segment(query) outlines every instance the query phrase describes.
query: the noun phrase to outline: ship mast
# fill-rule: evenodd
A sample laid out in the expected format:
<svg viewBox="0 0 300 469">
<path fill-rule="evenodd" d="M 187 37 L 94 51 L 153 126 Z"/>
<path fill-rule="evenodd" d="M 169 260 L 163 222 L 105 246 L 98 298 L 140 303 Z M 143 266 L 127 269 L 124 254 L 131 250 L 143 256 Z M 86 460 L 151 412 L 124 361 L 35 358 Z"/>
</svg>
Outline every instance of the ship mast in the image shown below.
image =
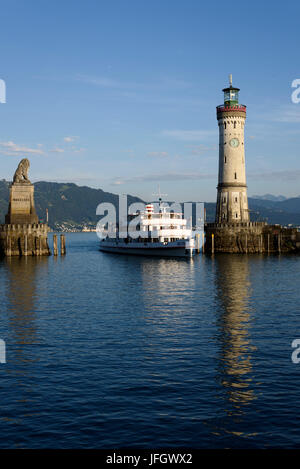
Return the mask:
<svg viewBox="0 0 300 469">
<path fill-rule="evenodd" d="M 160 189 L 160 185 L 158 185 L 158 192 L 156 195 L 155 193 L 151 195 L 156 196 L 158 196 L 159 208 L 163 207 L 162 206 L 162 197 L 166 197 L 168 195 L 166 194 L 162 194 Z"/>
</svg>

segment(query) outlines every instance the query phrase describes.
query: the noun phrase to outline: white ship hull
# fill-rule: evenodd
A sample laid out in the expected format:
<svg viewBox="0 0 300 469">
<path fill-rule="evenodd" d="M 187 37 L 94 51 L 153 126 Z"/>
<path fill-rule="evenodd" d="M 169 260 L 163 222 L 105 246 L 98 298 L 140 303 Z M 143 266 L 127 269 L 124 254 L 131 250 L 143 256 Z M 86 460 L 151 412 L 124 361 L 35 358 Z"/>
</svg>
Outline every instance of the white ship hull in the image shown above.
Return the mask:
<svg viewBox="0 0 300 469">
<path fill-rule="evenodd" d="M 137 225 L 132 223 L 137 216 L 137 213 L 132 214 L 122 223 L 121 221 L 117 226 L 113 226 L 111 230 L 103 233 L 104 237 L 100 242 L 100 250 L 113 253 L 163 257 L 191 257 L 196 253 L 195 246 L 195 237 L 199 240 L 199 234 L 188 227 L 186 219 L 182 218 L 182 213 L 169 210 L 162 203 L 160 197 L 158 211 L 154 211 L 154 204 L 147 204 L 144 211 L 140 212 L 140 219 L 137 219 L 139 229 L 135 231 Z"/>
<path fill-rule="evenodd" d="M 195 249 L 186 246 L 186 241 L 181 242 L 179 241 L 164 243 L 159 242 L 153 243 L 149 242 L 143 243 L 134 242 L 126 243 L 124 241 L 106 240 L 102 240 L 100 243 L 100 250 L 106 252 L 116 253 L 120 254 L 149 256 L 172 257 L 192 257 L 195 253 Z"/>
</svg>

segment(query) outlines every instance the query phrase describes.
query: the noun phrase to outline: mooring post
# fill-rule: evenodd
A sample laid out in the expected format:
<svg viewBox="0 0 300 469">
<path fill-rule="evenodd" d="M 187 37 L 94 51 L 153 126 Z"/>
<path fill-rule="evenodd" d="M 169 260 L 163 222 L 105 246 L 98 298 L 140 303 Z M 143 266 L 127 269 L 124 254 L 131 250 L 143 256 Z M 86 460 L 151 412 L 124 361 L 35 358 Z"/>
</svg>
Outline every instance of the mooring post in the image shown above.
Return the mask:
<svg viewBox="0 0 300 469">
<path fill-rule="evenodd" d="M 57 236 L 55 233 L 53 236 L 53 252 L 54 256 L 57 256 L 58 255 L 57 240 Z"/>
<path fill-rule="evenodd" d="M 199 239 L 200 235 L 198 234 L 196 234 L 196 253 L 199 253 L 200 251 L 200 243 Z"/>
<path fill-rule="evenodd" d="M 60 240 L 61 256 L 62 256 L 66 254 L 65 241 L 65 235 L 61 234 L 60 236 Z"/>
<path fill-rule="evenodd" d="M 212 232 L 211 245 L 211 253 L 214 254 L 214 235 Z"/>
</svg>

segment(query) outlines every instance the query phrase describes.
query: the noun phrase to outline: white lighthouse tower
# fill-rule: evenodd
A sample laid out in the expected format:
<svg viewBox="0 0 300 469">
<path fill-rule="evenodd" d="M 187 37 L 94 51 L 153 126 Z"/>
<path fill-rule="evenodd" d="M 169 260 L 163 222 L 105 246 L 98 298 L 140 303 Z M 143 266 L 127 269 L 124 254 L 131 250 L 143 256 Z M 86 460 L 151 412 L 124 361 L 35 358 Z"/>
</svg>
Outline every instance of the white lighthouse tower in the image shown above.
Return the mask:
<svg viewBox="0 0 300 469">
<path fill-rule="evenodd" d="M 224 104 L 217 107 L 217 117 L 219 129 L 219 164 L 218 189 L 216 215 L 216 223 L 250 222 L 249 217 L 245 165 L 244 136 L 244 128 L 246 116 L 246 106 L 239 104 L 238 98 L 239 88 L 232 87 L 232 75 L 229 75 L 229 87 L 224 89 Z"/>
</svg>

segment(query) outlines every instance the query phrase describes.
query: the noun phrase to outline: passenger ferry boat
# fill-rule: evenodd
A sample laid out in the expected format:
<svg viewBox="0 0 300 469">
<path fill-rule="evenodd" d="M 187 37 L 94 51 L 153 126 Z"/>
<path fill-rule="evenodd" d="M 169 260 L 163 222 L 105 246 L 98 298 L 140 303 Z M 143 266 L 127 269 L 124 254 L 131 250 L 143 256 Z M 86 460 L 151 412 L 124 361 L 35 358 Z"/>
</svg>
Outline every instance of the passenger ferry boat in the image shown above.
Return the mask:
<svg viewBox="0 0 300 469">
<path fill-rule="evenodd" d="M 112 236 L 108 235 L 100 241 L 100 250 L 107 252 L 130 254 L 136 255 L 190 257 L 194 255 L 196 251 L 192 228 L 187 228 L 187 220 L 183 218 L 182 213 L 175 213 L 164 206 L 160 197 L 159 202 L 159 208 L 157 212 L 154 211 L 154 204 L 146 204 L 145 211 L 140 214 L 140 230 L 143 234 L 135 239 L 129 236 L 125 238 L 120 237 L 118 229 Z"/>
</svg>

